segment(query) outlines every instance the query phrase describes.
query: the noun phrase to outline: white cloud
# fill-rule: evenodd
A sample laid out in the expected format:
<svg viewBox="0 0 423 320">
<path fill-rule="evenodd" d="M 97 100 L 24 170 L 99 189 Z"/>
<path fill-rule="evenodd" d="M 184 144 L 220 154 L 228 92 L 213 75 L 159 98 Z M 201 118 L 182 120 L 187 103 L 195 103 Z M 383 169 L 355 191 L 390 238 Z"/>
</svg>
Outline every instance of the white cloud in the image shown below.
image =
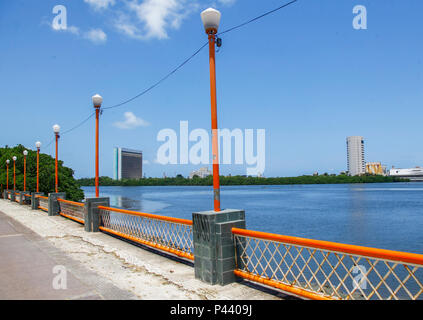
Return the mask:
<svg viewBox="0 0 423 320">
<path fill-rule="evenodd" d="M 110 6 L 112 6 L 115 4 L 115 0 L 84 0 L 84 2 L 88 4 L 95 10 L 101 10 L 106 9 Z"/>
<path fill-rule="evenodd" d="M 121 13 L 120 13 L 114 25 L 117 30 L 121 32 L 127 36 L 131 38 L 138 39 L 144 39 L 145 37 L 142 33 L 140 29 L 138 28 L 134 22 L 132 22 L 128 15 Z"/>
<path fill-rule="evenodd" d="M 68 32 L 77 35 L 79 35 L 80 31 L 78 27 L 74 26 L 65 26 L 65 27 L 52 23 L 48 23 L 49 26 L 50 24 L 51 29 L 57 32 Z"/>
<path fill-rule="evenodd" d="M 75 26 L 71 26 L 67 28 L 67 31 L 73 34 L 78 35 L 79 35 L 79 28 Z"/>
<path fill-rule="evenodd" d="M 224 5 L 228 6 L 232 5 L 237 1 L 235 0 L 218 0 L 218 2 Z"/>
<path fill-rule="evenodd" d="M 151 38 L 164 39 L 168 38 L 168 33 L 169 29 L 179 29 L 183 19 L 187 17 L 192 11 L 198 7 L 196 1 L 184 0 L 133 0 L 127 2 L 126 13 L 120 13 L 116 21 L 115 26 L 118 30 L 130 37 L 138 39 L 149 39 Z"/>
<path fill-rule="evenodd" d="M 98 44 L 106 42 L 107 38 L 106 34 L 103 30 L 98 28 L 94 29 L 90 29 L 89 31 L 81 31 L 78 27 L 74 26 L 70 26 L 62 27 L 58 28 L 55 24 L 47 22 L 42 22 L 42 24 L 46 24 L 50 26 L 53 31 L 58 32 L 65 32 L 70 33 L 76 36 L 84 38 L 91 41 L 92 42 Z"/>
<path fill-rule="evenodd" d="M 170 31 L 179 29 L 183 21 L 190 15 L 194 13 L 199 15 L 200 9 L 208 3 L 210 6 L 210 0 L 138 0 L 83 0 L 89 7 L 96 11 L 102 11 L 102 15 L 106 17 L 114 28 L 121 33 L 130 38 L 142 40 L 155 39 L 168 39 Z M 66 31 L 82 38 L 88 39 L 95 43 L 103 43 L 107 40 L 107 36 L 102 29 L 95 27 L 88 31 L 84 31 L 74 26 L 62 31 Z M 213 0 L 213 3 L 219 5 L 232 5 L 237 0 Z"/>
<path fill-rule="evenodd" d="M 143 126 L 147 126 L 150 124 L 144 120 L 143 119 L 138 117 L 132 112 L 125 112 L 124 115 L 124 121 L 119 121 L 114 123 L 113 125 L 118 128 L 123 129 L 133 129 L 137 127 Z"/>
<path fill-rule="evenodd" d="M 107 36 L 102 29 L 92 29 L 84 34 L 84 38 L 85 38 L 93 42 L 93 43 L 100 44 L 106 42 L 107 38 Z"/>
</svg>

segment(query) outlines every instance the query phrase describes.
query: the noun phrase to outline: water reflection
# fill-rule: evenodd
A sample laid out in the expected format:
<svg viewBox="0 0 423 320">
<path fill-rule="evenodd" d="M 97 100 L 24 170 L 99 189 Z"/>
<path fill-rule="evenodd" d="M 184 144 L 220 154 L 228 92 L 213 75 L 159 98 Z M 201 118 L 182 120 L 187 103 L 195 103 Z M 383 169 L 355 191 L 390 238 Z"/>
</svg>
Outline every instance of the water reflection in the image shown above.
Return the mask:
<svg viewBox="0 0 423 320">
<path fill-rule="evenodd" d="M 349 218 L 347 224 L 351 233 L 350 237 L 356 239 L 356 241 L 362 243 L 366 243 L 368 234 L 367 225 L 368 222 L 366 218 L 366 207 L 369 205 L 366 190 L 362 188 L 356 188 L 349 184 L 349 192 L 350 198 L 349 209 L 350 213 Z"/>
</svg>

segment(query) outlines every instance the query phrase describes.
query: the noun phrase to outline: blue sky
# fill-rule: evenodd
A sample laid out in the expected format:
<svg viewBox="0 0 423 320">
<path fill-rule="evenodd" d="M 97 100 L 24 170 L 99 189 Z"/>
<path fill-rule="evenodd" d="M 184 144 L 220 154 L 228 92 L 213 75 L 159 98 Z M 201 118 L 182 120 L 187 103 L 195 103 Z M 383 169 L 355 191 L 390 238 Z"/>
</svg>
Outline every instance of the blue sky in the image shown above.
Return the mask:
<svg viewBox="0 0 423 320">
<path fill-rule="evenodd" d="M 217 70 L 218 119 L 220 128 L 266 129 L 266 176 L 288 176 L 321 172 L 335 173 L 346 169 L 346 137 L 350 135 L 364 135 L 366 161 L 380 161 L 388 166 L 405 167 L 423 165 L 421 122 L 423 118 L 422 66 L 423 2 L 416 0 L 366 0 L 300 0 L 289 7 L 242 28 L 222 36 L 223 44 L 216 56 Z M 38 139 L 46 146 L 53 136 L 52 125 L 58 123 L 65 132 L 92 113 L 91 95 L 99 92 L 104 98 L 104 107 L 116 104 L 137 94 L 158 80 L 189 56 L 206 41 L 199 13 L 210 5 L 222 11 L 220 30 L 224 30 L 281 5 L 285 1 L 219 0 L 213 1 L 189 0 L 21 0 L 0 2 L 0 97 L 3 122 L 0 144 L 12 146 L 20 143 L 32 148 Z M 173 175 L 179 173 L 186 175 L 198 165 L 161 165 L 154 162 L 157 150 L 162 143 L 156 140 L 157 133 L 164 128 L 179 130 L 179 121 L 188 119 L 190 129 L 201 128 L 210 129 L 208 49 L 204 49 L 180 70 L 151 92 L 121 107 L 103 112 L 101 120 L 100 174 L 113 176 L 113 147 L 118 146 L 143 150 L 145 160 L 144 171 L 147 176 Z M 60 157 L 79 177 L 94 176 L 94 118 L 78 129 L 60 138 Z M 354 5 L 364 5 L 367 9 L 367 30 L 355 30 L 352 26 Z M 67 10 L 67 30 L 54 30 L 51 25 L 55 15 L 52 11 L 55 5 L 64 5 Z M 221 174 L 245 174 L 245 165 L 222 165 Z M 130 126 L 116 124 L 125 120 L 125 112 L 131 119 Z M 53 155 L 53 145 L 42 151 Z"/>
</svg>

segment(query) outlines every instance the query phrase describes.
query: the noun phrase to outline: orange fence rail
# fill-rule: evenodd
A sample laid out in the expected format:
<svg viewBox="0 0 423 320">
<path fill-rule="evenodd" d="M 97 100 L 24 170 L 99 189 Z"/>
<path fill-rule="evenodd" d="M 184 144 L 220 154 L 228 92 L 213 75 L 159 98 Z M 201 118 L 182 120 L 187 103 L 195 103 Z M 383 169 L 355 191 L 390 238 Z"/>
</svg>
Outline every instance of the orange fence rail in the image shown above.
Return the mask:
<svg viewBox="0 0 423 320">
<path fill-rule="evenodd" d="M 62 216 L 75 221 L 79 223 L 84 224 L 85 219 L 84 216 L 84 203 L 67 200 L 59 198 L 58 197 L 59 207 L 59 214 Z"/>
<path fill-rule="evenodd" d="M 235 274 L 241 277 L 283 290 L 310 299 L 335 299 L 360 300 L 423 299 L 423 255 L 323 241 L 267 233 L 242 229 L 233 228 L 232 232 L 234 236 L 237 260 Z"/>
<path fill-rule="evenodd" d="M 36 198 L 40 199 L 39 200 L 38 208 L 42 210 L 43 211 L 48 212 L 48 197 L 43 196 L 39 195 L 36 195 Z"/>
<path fill-rule="evenodd" d="M 84 207 L 84 203 L 72 201 L 59 198 L 58 199 L 57 198 L 58 202 L 69 204 L 80 207 Z"/>
<path fill-rule="evenodd" d="M 193 250 L 192 227 L 192 221 L 188 220 L 151 214 L 103 206 L 99 206 L 100 216 L 100 230 L 125 238 L 129 240 L 185 258 L 192 260 L 194 259 Z"/>
</svg>

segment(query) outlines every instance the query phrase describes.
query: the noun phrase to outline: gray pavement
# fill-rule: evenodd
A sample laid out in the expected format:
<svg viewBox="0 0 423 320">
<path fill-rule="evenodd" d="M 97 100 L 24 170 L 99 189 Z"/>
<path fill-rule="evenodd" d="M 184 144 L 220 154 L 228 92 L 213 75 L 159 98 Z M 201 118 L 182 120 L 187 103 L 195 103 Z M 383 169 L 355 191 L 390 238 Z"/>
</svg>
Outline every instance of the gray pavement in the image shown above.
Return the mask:
<svg viewBox="0 0 423 320">
<path fill-rule="evenodd" d="M 92 299 L 96 300 L 105 299 L 133 299 L 135 296 L 110 284 L 106 283 L 102 278 L 84 268 L 75 261 L 67 256 L 44 239 L 13 219 L 0 212 L 0 298 L 5 300 L 12 299 Z M 52 272 L 55 266 L 63 266 L 66 273 L 66 289 L 53 286 L 53 280 L 60 274 Z"/>
</svg>

